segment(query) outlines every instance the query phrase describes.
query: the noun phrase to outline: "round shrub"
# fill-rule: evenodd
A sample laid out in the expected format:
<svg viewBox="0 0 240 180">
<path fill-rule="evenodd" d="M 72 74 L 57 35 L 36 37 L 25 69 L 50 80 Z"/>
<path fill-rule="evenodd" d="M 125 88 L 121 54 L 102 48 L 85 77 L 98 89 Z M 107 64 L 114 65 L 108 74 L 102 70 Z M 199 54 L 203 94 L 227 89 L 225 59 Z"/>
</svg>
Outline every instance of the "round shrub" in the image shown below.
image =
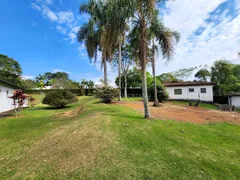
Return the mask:
<svg viewBox="0 0 240 180">
<path fill-rule="evenodd" d="M 45 97 L 42 102 L 44 104 L 45 104 L 59 108 L 63 108 L 64 107 L 68 104 L 74 103 L 78 101 L 78 100 L 75 94 L 74 94 L 67 90 L 56 90 L 49 92 Z"/>
<path fill-rule="evenodd" d="M 157 85 L 157 93 L 158 99 L 160 102 L 163 101 L 167 101 L 169 100 L 169 96 L 167 92 L 165 87 L 162 85 Z M 149 100 L 154 100 L 154 87 L 153 85 L 148 88 L 148 93 L 150 97 L 149 96 Z"/>
<path fill-rule="evenodd" d="M 102 100 L 102 102 L 107 103 L 109 103 L 113 101 L 114 99 L 114 98 L 118 97 L 119 93 L 119 90 L 115 88 L 108 86 L 104 86 L 102 87 L 97 87 L 95 91 L 95 97 L 96 97 Z"/>
</svg>

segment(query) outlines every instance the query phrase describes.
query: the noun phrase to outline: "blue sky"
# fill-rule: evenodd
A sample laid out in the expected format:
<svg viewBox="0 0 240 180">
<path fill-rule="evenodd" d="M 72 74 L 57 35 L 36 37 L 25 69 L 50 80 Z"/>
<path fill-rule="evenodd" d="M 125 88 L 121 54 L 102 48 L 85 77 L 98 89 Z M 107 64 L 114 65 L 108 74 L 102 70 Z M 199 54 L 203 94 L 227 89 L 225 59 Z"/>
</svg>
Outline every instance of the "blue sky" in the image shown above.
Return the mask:
<svg viewBox="0 0 240 180">
<path fill-rule="evenodd" d="M 97 81 L 103 76 L 99 65 L 94 65 L 90 64 L 84 46 L 79 44 L 76 39 L 76 33 L 79 28 L 89 18 L 85 15 L 79 15 L 78 10 L 81 3 L 86 2 L 83 0 L 1 0 L 1 4 L 0 19 L 1 23 L 0 34 L 0 53 L 5 54 L 12 58 L 16 59 L 21 64 L 24 77 L 34 77 L 41 73 L 48 72 L 65 71 L 70 73 L 70 77 L 78 82 L 83 78 L 91 79 Z M 228 59 L 235 63 L 240 63 L 237 54 L 240 50 L 240 0 L 200 0 L 196 1 L 188 0 L 178 0 L 168 2 L 161 11 L 161 16 L 165 25 L 170 28 L 179 31 L 182 37 L 180 42 L 176 47 L 176 53 L 173 59 L 166 65 L 164 60 L 159 56 L 157 64 L 157 73 L 170 72 L 181 68 L 197 66 L 203 64 L 211 66 L 214 61 L 218 59 Z M 113 81 L 116 72 L 109 67 L 109 77 Z"/>
<path fill-rule="evenodd" d="M 78 44 L 75 35 L 80 26 L 87 20 L 87 16 L 80 16 L 78 13 L 79 5 L 85 1 L 81 0 L 62 1 L 54 0 L 43 1 L 39 0 L 2 0 L 1 3 L 0 20 L 2 23 L 0 30 L 0 37 L 1 41 L 0 46 L 0 53 L 5 54 L 12 58 L 16 59 L 21 65 L 24 76 L 31 77 L 48 71 L 52 72 L 57 71 L 65 71 L 70 73 L 71 78 L 78 81 L 82 78 L 100 78 L 102 73 L 94 65 L 90 65 L 89 60 L 82 45 Z"/>
</svg>

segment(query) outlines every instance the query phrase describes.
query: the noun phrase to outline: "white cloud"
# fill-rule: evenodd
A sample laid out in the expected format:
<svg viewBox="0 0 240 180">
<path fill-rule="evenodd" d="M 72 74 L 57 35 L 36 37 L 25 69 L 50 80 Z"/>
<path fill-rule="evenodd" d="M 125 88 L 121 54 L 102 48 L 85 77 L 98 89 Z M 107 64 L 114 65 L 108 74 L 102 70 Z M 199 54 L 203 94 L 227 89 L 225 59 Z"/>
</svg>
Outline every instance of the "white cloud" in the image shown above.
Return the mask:
<svg viewBox="0 0 240 180">
<path fill-rule="evenodd" d="M 44 10 L 42 12 L 43 16 L 47 18 L 52 21 L 58 21 L 58 17 L 56 15 L 52 10 L 51 12 L 51 9 L 46 6 L 43 6 L 42 10 Z"/>
<path fill-rule="evenodd" d="M 72 30 L 70 31 L 73 31 L 75 33 L 77 33 L 80 27 L 81 26 L 71 24 L 67 26 Z"/>
<path fill-rule="evenodd" d="M 70 39 L 70 43 L 74 43 L 76 40 L 76 34 L 72 32 L 69 32 L 68 35 Z"/>
<path fill-rule="evenodd" d="M 53 4 L 53 0 L 46 0 L 44 1 L 48 4 Z"/>
<path fill-rule="evenodd" d="M 36 0 L 37 3 L 42 4 L 50 5 L 54 3 L 52 2 L 55 0 Z"/>
<path fill-rule="evenodd" d="M 41 7 L 36 4 L 37 3 L 32 3 L 30 4 L 31 8 L 32 8 L 39 11 L 41 10 Z"/>
<path fill-rule="evenodd" d="M 55 27 L 57 31 L 67 36 L 63 39 L 65 40 L 72 44 L 75 42 L 76 42 L 76 35 L 80 26 L 78 25 L 78 21 L 79 20 L 75 19 L 74 13 L 70 10 L 64 11 L 53 11 L 50 7 L 51 4 L 53 4 L 53 0 L 35 0 L 36 3 L 30 3 L 31 7 L 37 10 L 40 10 L 43 16 L 44 17 L 49 20 L 55 23 Z"/>
<path fill-rule="evenodd" d="M 226 8 L 221 15 L 214 16 L 214 22 L 207 22 L 206 19 L 212 18 L 209 13 L 213 11 L 222 3 L 228 0 L 200 0 L 196 1 L 188 0 L 184 0 L 180 1 L 175 1 L 172 3 L 167 3 L 168 12 L 163 15 L 163 21 L 166 26 L 172 29 L 179 31 L 181 35 L 181 40 L 177 46 L 176 44 L 176 53 L 173 59 L 165 66 L 165 61 L 160 57 L 158 58 L 157 67 L 157 74 L 174 71 L 181 68 L 192 67 L 197 66 L 203 64 L 207 64 L 211 66 L 214 61 L 220 59 L 236 59 L 237 55 L 237 52 L 239 52 L 240 32 L 240 17 L 239 12 L 233 20 L 232 17 L 227 16 L 227 12 L 232 11 Z M 199 27 L 203 27 L 203 32 L 199 34 L 194 34 Z M 218 24 L 214 23 L 218 20 Z M 235 10 L 237 7 L 235 5 Z"/>
<path fill-rule="evenodd" d="M 58 22 L 61 23 L 71 23 L 75 20 L 74 15 L 72 11 L 61 11 L 57 13 L 58 18 Z"/>
<path fill-rule="evenodd" d="M 27 75 L 23 75 L 20 77 L 24 80 L 30 79 L 34 79 L 36 77 Z"/>
<path fill-rule="evenodd" d="M 63 34 L 67 34 L 67 30 L 63 27 L 59 25 L 56 27 L 57 30 Z"/>
</svg>

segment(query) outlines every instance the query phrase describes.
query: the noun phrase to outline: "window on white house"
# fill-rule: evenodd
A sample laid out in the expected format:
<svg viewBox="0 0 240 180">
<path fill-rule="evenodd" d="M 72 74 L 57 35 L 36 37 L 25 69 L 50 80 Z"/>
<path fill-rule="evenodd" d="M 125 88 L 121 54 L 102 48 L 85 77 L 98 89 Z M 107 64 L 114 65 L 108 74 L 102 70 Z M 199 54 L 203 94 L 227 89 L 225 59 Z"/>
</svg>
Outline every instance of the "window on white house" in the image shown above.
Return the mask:
<svg viewBox="0 0 240 180">
<path fill-rule="evenodd" d="M 0 89 L 0 99 L 1 97 L 2 89 Z"/>
<path fill-rule="evenodd" d="M 182 89 L 174 89 L 174 94 L 177 95 L 182 95 Z"/>
<path fill-rule="evenodd" d="M 206 93 L 206 88 L 202 88 L 200 89 L 201 93 Z"/>
<path fill-rule="evenodd" d="M 8 97 L 9 93 L 8 89 L 6 92 L 6 96 Z"/>
<path fill-rule="evenodd" d="M 194 92 L 194 88 L 189 88 L 189 92 Z"/>
</svg>

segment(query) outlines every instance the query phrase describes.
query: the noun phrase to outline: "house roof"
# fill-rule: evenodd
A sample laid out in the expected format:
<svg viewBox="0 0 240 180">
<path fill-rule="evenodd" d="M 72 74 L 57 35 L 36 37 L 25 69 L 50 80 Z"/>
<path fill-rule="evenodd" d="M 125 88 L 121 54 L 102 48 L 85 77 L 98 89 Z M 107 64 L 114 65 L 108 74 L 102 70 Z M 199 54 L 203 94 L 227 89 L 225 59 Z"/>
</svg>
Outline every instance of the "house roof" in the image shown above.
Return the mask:
<svg viewBox="0 0 240 180">
<path fill-rule="evenodd" d="M 21 87 L 17 85 L 14 84 L 2 79 L 0 79 L 0 83 L 2 83 L 7 85 L 16 89 L 21 89 Z"/>
<path fill-rule="evenodd" d="M 212 82 L 179 82 L 177 83 L 164 83 L 165 86 L 168 87 L 184 86 L 202 86 L 211 85 L 211 86 L 216 84 Z"/>
</svg>

